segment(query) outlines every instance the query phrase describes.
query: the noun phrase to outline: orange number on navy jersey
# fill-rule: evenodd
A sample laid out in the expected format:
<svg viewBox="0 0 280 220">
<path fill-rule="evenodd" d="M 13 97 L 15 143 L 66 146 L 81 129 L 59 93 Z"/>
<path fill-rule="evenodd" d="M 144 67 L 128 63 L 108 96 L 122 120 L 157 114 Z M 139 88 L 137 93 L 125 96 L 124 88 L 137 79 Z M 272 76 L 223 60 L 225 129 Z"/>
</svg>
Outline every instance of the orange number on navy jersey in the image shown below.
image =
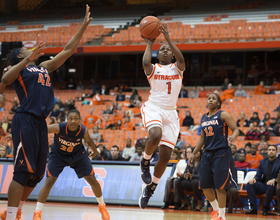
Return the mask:
<svg viewBox="0 0 280 220">
<path fill-rule="evenodd" d="M 171 94 L 171 82 L 167 82 L 166 84 L 168 85 L 168 94 Z"/>
<path fill-rule="evenodd" d="M 63 145 L 62 144 L 60 150 L 69 152 L 70 154 L 72 152 L 74 147 L 72 146 L 67 147 Z"/>
<path fill-rule="evenodd" d="M 209 127 L 204 129 L 204 130 L 206 134 L 206 136 L 213 136 L 214 135 L 213 128 L 214 127 L 210 126 Z"/>
<path fill-rule="evenodd" d="M 60 150 L 65 151 L 66 151 L 66 146 L 62 145 L 61 146 Z"/>
<path fill-rule="evenodd" d="M 43 86 L 47 86 L 50 87 L 51 86 L 50 82 L 50 78 L 48 74 L 45 74 L 46 80 L 46 82 L 45 82 L 43 74 L 39 73 L 38 82 L 39 84 L 40 82 Z"/>
</svg>

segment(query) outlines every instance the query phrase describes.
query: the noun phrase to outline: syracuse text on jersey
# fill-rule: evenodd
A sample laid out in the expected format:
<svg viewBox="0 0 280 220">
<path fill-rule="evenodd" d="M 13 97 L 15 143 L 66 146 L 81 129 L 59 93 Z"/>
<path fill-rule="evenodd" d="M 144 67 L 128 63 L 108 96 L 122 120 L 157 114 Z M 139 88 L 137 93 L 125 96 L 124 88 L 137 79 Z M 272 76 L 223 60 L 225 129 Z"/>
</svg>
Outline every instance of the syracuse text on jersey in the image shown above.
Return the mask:
<svg viewBox="0 0 280 220">
<path fill-rule="evenodd" d="M 157 80 L 173 80 L 180 79 L 180 78 L 179 74 L 175 75 L 154 75 L 154 79 Z"/>
</svg>

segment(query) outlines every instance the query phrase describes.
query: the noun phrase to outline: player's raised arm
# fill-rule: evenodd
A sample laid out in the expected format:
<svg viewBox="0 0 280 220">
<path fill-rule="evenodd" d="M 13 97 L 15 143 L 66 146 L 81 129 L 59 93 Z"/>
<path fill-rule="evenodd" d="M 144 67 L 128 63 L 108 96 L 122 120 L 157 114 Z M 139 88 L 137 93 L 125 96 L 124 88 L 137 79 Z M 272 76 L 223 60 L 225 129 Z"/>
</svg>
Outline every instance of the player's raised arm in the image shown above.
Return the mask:
<svg viewBox="0 0 280 220">
<path fill-rule="evenodd" d="M 163 23 L 162 22 L 160 30 L 164 36 L 170 47 L 177 61 L 177 66 L 179 70 L 184 71 L 185 69 L 185 61 L 183 55 L 176 45 L 171 41 L 167 28 L 167 25 Z"/>
<path fill-rule="evenodd" d="M 152 73 L 153 69 L 153 65 L 151 63 L 151 56 L 152 46 L 155 40 L 155 39 L 152 40 L 144 38 L 147 44 L 146 49 L 143 56 L 142 60 L 142 64 L 146 74 L 148 76 Z"/>
<path fill-rule="evenodd" d="M 87 128 L 84 135 L 84 139 L 88 145 L 93 151 L 93 155 L 91 156 L 95 157 L 97 155 L 97 151 L 96 146 L 92 139 L 90 137 Z"/>
<path fill-rule="evenodd" d="M 222 112 L 221 115 L 222 120 L 224 121 L 231 130 L 234 133 L 230 136 L 228 136 L 228 141 L 233 142 L 234 142 L 239 135 L 239 130 L 235 122 L 230 114 L 226 112 Z"/>
<path fill-rule="evenodd" d="M 81 27 L 74 37 L 68 42 L 64 49 L 51 60 L 46 61 L 41 63 L 39 66 L 41 66 L 45 67 L 48 71 L 49 72 L 51 72 L 55 70 L 61 66 L 74 52 L 76 49 L 86 29 L 92 19 L 90 16 L 90 11 L 89 13 L 90 8 L 87 4 L 86 6 L 86 11 L 85 15 L 84 20 Z"/>
<path fill-rule="evenodd" d="M 53 133 L 58 134 L 60 131 L 59 124 L 54 124 L 46 126 L 48 127 L 48 133 Z"/>
</svg>

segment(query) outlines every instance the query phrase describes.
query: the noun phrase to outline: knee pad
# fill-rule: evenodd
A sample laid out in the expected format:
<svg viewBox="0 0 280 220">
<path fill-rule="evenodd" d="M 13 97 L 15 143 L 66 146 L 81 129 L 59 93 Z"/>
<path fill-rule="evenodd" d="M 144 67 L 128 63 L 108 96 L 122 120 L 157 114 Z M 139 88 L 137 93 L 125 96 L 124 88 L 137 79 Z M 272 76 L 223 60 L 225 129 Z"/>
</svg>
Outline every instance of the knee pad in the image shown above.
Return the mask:
<svg viewBox="0 0 280 220">
<path fill-rule="evenodd" d="M 16 182 L 22 185 L 22 186 L 26 186 L 28 181 L 29 181 L 30 177 L 34 174 L 27 172 L 14 172 L 13 179 Z"/>
<path fill-rule="evenodd" d="M 26 186 L 34 188 L 38 183 L 42 180 L 43 176 L 41 177 L 36 176 L 32 174 L 32 175 L 29 179 L 26 185 Z"/>
</svg>

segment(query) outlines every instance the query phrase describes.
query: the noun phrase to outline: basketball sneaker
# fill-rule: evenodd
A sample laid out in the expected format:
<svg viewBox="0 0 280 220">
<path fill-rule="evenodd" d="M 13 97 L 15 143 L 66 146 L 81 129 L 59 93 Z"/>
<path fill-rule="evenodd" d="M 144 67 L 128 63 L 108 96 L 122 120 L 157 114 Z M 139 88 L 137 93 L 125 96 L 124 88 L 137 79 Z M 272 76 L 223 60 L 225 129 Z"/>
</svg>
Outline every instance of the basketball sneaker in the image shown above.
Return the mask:
<svg viewBox="0 0 280 220">
<path fill-rule="evenodd" d="M 102 205 L 99 204 L 98 206 L 98 210 L 101 214 L 102 220 L 110 220 L 110 216 L 108 212 L 107 213 L 106 204 L 105 203 Z"/>
<path fill-rule="evenodd" d="M 7 212 L 7 210 L 6 210 L 2 212 L 1 211 L 0 216 L 1 220 L 6 220 Z M 16 220 L 21 220 L 22 210 L 20 209 L 18 209 L 17 213 Z"/>
<path fill-rule="evenodd" d="M 145 186 L 143 183 L 142 188 L 142 194 L 139 199 L 139 206 L 141 209 L 145 209 L 147 207 L 150 197 L 152 197 L 154 191 L 151 190 L 147 187 L 149 186 Z"/>
<path fill-rule="evenodd" d="M 41 211 L 36 211 L 36 209 L 33 216 L 33 220 L 41 220 L 42 213 L 42 209 Z"/>
<path fill-rule="evenodd" d="M 217 210 L 218 211 L 213 210 L 211 214 L 212 217 L 211 220 L 218 220 L 219 216 L 217 215 L 219 215 L 219 211 Z"/>
<path fill-rule="evenodd" d="M 141 178 L 143 182 L 147 185 L 150 185 L 152 182 L 152 178 L 150 172 L 150 161 L 143 158 L 140 163 L 141 173 Z"/>
</svg>

